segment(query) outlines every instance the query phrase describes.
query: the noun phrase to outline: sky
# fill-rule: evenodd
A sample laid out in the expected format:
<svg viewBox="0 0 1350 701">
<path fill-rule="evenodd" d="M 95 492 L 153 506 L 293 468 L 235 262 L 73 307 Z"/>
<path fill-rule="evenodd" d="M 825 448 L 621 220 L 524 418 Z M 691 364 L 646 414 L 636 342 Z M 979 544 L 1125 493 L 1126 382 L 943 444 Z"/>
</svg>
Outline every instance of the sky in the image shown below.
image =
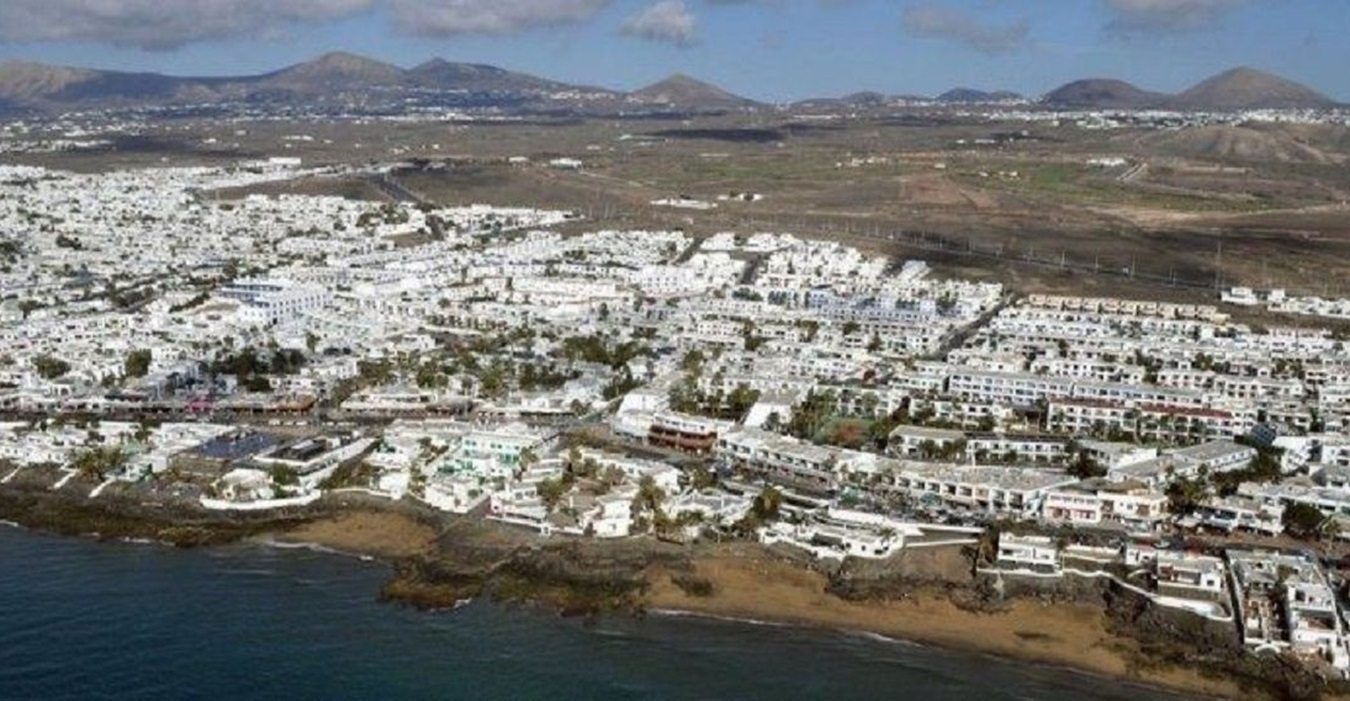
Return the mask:
<svg viewBox="0 0 1350 701">
<path fill-rule="evenodd" d="M 1151 90 L 1176 91 L 1226 69 L 1244 64 L 1303 82 L 1339 100 L 1350 103 L 1350 2 L 1343 0 L 0 0 L 0 58 L 179 75 L 241 75 L 267 72 L 332 51 L 347 51 L 410 67 L 433 57 L 495 65 L 569 82 L 632 90 L 680 71 L 754 99 L 775 102 L 872 90 L 889 94 L 935 95 L 954 87 L 1010 89 L 1035 97 L 1073 79 L 1117 77 Z"/>
</svg>

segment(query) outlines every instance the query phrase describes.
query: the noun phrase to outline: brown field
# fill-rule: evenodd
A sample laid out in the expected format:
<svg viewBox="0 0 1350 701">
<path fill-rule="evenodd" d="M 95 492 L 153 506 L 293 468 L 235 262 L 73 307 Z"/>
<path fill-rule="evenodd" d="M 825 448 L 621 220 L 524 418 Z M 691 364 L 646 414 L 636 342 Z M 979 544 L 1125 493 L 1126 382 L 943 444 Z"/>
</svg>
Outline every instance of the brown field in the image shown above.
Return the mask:
<svg viewBox="0 0 1350 701">
<path fill-rule="evenodd" d="M 116 152 L 28 156 L 20 160 L 73 169 L 212 163 L 269 155 L 299 156 L 311 165 L 412 161 L 433 166 L 402 172 L 400 183 L 432 202 L 541 206 L 576 210 L 598 226 L 677 227 L 698 234 L 729 230 L 775 230 L 843 240 L 889 256 L 929 258 L 944 271 L 1004 280 L 1026 290 L 1083 291 L 1212 298 L 1216 285 L 1282 286 L 1301 293 L 1350 295 L 1343 271 L 1350 268 L 1350 129 L 1339 127 L 1269 126 L 1208 127 L 1165 132 L 1125 129 L 1099 132 L 1034 123 L 993 123 L 953 117 L 864 117 L 818 122 L 771 114 L 691 120 L 542 119 L 534 122 L 429 124 L 327 122 L 231 124 L 193 122 L 160 127 Z M 379 191 L 359 179 L 310 179 L 253 189 L 265 193 L 337 194 L 364 199 L 380 199 Z M 733 191 L 764 194 L 760 202 L 724 202 L 708 213 L 651 206 L 651 200 L 680 195 L 709 200 Z M 1089 166 L 1088 157 L 1116 155 L 1145 166 L 1138 170 Z M 546 161 L 559 156 L 581 159 L 587 166 L 578 172 L 550 169 Z M 506 163 L 514 155 L 531 159 L 525 166 Z"/>
</svg>

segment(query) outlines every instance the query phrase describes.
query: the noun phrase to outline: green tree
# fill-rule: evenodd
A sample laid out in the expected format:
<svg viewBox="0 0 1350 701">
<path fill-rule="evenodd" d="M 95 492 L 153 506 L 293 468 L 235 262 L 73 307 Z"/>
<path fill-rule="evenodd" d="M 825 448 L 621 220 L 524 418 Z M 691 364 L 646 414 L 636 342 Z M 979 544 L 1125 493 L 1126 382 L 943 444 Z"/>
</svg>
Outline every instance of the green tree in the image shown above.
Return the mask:
<svg viewBox="0 0 1350 701">
<path fill-rule="evenodd" d="M 1185 478 L 1175 478 L 1167 487 L 1165 492 L 1169 502 L 1169 507 L 1172 514 L 1180 516 L 1188 515 L 1194 512 L 1207 496 L 1208 490 L 1204 481 Z"/>
<path fill-rule="evenodd" d="M 541 500 L 549 510 L 555 509 L 567 491 L 568 487 L 562 479 L 545 479 L 538 483 L 536 489 Z"/>
<path fill-rule="evenodd" d="M 130 352 L 124 362 L 124 374 L 128 377 L 143 377 L 147 375 L 153 358 L 152 350 L 146 349 L 138 349 Z"/>
<path fill-rule="evenodd" d="M 107 479 L 109 475 L 124 467 L 130 457 L 118 446 L 96 446 L 77 451 L 71 458 L 70 466 L 84 479 L 89 479 L 101 482 Z"/>
<path fill-rule="evenodd" d="M 755 404 L 759 400 L 760 392 L 752 389 L 747 385 L 743 383 L 737 385 L 727 397 L 725 403 L 728 410 L 729 418 L 738 419 L 744 416 Z"/>
<path fill-rule="evenodd" d="M 699 491 L 711 488 L 716 487 L 718 483 L 718 478 L 716 472 L 705 467 L 694 467 L 686 473 L 689 478 L 691 487 L 695 490 Z"/>
<path fill-rule="evenodd" d="M 299 484 L 299 477 L 297 472 L 293 468 L 284 465 L 275 466 L 269 470 L 269 474 L 274 484 L 281 486 L 293 486 Z"/>
<path fill-rule="evenodd" d="M 833 417 L 837 410 L 837 395 L 832 391 L 828 390 L 817 392 L 813 390 L 807 396 L 798 406 L 794 407 L 788 426 L 789 433 L 797 438 L 810 439 L 825 426 L 829 419 Z"/>
<path fill-rule="evenodd" d="M 1075 456 L 1074 460 L 1068 466 L 1067 471 L 1070 475 L 1080 479 L 1087 479 L 1101 477 L 1107 473 L 1107 469 L 1098 463 L 1085 452 L 1078 452 Z"/>
<path fill-rule="evenodd" d="M 1314 538 L 1319 534 L 1323 525 L 1328 519 L 1322 512 L 1315 507 L 1302 503 L 1294 503 L 1285 508 L 1282 519 L 1285 531 L 1294 537 L 1304 539 Z"/>
<path fill-rule="evenodd" d="M 634 517 L 634 527 L 638 530 L 646 530 L 648 523 L 656 526 L 658 530 L 663 530 L 670 523 L 661 506 L 665 499 L 665 494 L 655 483 L 651 475 L 644 475 L 639 481 L 639 489 L 632 502 L 631 506 Z"/>
<path fill-rule="evenodd" d="M 33 358 L 32 363 L 37 372 L 42 379 L 53 380 L 59 378 L 70 372 L 71 368 L 70 364 L 63 360 L 48 354 L 43 354 Z"/>
<path fill-rule="evenodd" d="M 706 361 L 706 357 L 703 352 L 697 349 L 692 349 L 685 354 L 681 361 L 680 366 L 683 371 L 696 377 L 700 375 L 703 367 Z"/>
<path fill-rule="evenodd" d="M 777 489 L 771 486 L 767 486 L 761 490 L 760 494 L 755 497 L 751 509 L 751 515 L 760 522 L 766 522 L 777 518 L 781 511 L 782 499 L 782 493 Z"/>
<path fill-rule="evenodd" d="M 29 299 L 19 301 L 18 307 L 22 315 L 22 320 L 27 320 L 32 312 L 38 309 L 42 306 L 39 302 Z"/>
</svg>

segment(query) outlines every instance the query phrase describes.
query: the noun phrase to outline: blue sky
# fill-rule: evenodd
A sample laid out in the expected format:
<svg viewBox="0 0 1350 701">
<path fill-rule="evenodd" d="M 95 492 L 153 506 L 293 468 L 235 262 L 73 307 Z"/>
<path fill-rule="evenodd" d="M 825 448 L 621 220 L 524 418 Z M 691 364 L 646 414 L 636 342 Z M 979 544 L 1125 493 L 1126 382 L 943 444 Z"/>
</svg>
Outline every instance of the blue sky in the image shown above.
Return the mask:
<svg viewBox="0 0 1350 701">
<path fill-rule="evenodd" d="M 433 56 L 498 65 L 567 81 L 633 89 L 679 70 L 756 99 L 772 101 L 873 90 L 889 93 L 934 94 L 958 85 L 984 89 L 1009 88 L 1034 96 L 1081 77 L 1120 77 L 1149 89 L 1175 91 L 1227 68 L 1244 64 L 1299 80 L 1350 103 L 1350 44 L 1342 35 L 1350 26 L 1350 3 L 1339 0 L 0 0 L 0 58 L 178 74 L 217 75 L 265 72 L 333 50 L 352 51 L 409 67 Z"/>
</svg>

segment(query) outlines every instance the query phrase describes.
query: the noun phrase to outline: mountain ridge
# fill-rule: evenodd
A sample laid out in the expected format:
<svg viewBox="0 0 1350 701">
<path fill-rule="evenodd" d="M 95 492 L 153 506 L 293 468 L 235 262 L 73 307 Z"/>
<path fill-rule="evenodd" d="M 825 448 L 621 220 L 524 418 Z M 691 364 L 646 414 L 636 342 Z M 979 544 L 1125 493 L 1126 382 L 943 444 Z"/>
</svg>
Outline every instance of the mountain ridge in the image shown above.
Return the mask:
<svg viewBox="0 0 1350 701">
<path fill-rule="evenodd" d="M 444 107 L 477 107 L 553 111 L 564 109 L 601 112 L 628 112 L 634 109 L 706 112 L 761 108 L 762 104 L 681 73 L 632 91 L 572 84 L 480 63 L 453 62 L 436 57 L 410 68 L 347 52 L 334 52 L 258 75 L 198 77 L 49 65 L 22 60 L 0 63 L 0 107 L 12 110 L 54 111 L 78 107 L 152 107 L 222 103 L 343 106 L 379 103 L 393 109 L 409 96 Z M 1145 90 L 1125 81 L 1109 78 L 1089 78 L 1064 84 L 1031 102 L 1053 108 L 1090 109 L 1172 109 L 1180 111 L 1237 111 L 1247 109 L 1331 109 L 1342 105 L 1303 84 L 1249 67 L 1237 67 L 1205 79 L 1175 95 Z M 902 98 L 939 104 L 975 104 L 1025 100 L 1013 92 L 954 88 L 934 98 Z M 840 98 L 813 98 L 793 104 L 846 108 L 878 108 L 897 98 L 865 90 Z"/>
<path fill-rule="evenodd" d="M 1174 95 L 1144 90 L 1128 82 L 1110 78 L 1100 78 L 1072 81 L 1045 94 L 1040 102 L 1046 106 L 1098 109 L 1163 109 L 1179 111 L 1210 111 L 1221 112 L 1254 109 L 1329 109 L 1341 106 L 1329 97 L 1309 87 L 1286 78 L 1241 65 L 1211 76 Z"/>
</svg>

